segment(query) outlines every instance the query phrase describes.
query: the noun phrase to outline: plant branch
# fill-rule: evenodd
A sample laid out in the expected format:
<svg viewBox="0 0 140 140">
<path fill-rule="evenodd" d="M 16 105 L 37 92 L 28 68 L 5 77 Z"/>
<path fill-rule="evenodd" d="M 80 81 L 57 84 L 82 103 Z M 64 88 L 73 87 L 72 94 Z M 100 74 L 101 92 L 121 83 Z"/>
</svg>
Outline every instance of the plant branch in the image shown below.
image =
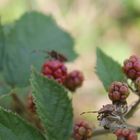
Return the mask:
<svg viewBox="0 0 140 140">
<path fill-rule="evenodd" d="M 136 94 L 137 95 L 136 91 L 128 84 L 127 84 L 130 90 Z"/>
<path fill-rule="evenodd" d="M 140 97 L 135 103 L 131 105 L 129 111 L 126 113 L 125 118 L 128 119 L 133 116 L 137 109 L 140 103 Z"/>
<path fill-rule="evenodd" d="M 97 128 L 99 129 L 94 129 L 93 132 L 93 137 L 96 136 L 104 135 L 107 134 L 112 133 L 108 130 L 106 130 L 102 128 Z"/>
</svg>

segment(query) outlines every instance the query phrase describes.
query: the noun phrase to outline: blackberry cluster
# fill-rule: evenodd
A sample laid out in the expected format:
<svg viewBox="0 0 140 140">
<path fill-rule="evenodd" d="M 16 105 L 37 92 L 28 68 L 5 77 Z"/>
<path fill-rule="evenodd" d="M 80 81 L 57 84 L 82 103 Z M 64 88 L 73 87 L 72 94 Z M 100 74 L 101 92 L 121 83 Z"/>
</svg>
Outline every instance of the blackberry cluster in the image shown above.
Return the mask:
<svg viewBox="0 0 140 140">
<path fill-rule="evenodd" d="M 129 94 L 129 90 L 127 85 L 125 83 L 119 82 L 113 82 L 110 87 L 109 90 L 109 94 L 108 95 L 110 99 L 113 103 L 118 102 L 126 102 L 126 98 L 127 98 Z"/>
<path fill-rule="evenodd" d="M 43 75 L 49 77 L 47 78 L 52 78 L 54 79 L 63 85 L 68 89 L 73 92 L 78 88 L 81 86 L 82 86 L 84 80 L 84 76 L 83 76 L 82 72 L 81 72 L 77 70 L 73 71 L 69 73 L 67 72 L 67 68 L 63 62 L 58 60 L 51 60 L 47 61 L 43 64 L 42 69 L 42 73 Z"/>
<path fill-rule="evenodd" d="M 43 64 L 42 69 L 42 74 L 48 77 L 48 78 L 52 78 L 59 82 L 59 83 L 63 84 L 66 78 L 67 74 L 67 69 L 63 62 L 61 62 L 57 60 L 50 60 L 48 61 L 47 61 Z"/>
<path fill-rule="evenodd" d="M 71 91 L 75 91 L 77 88 L 82 86 L 84 80 L 84 76 L 83 75 L 80 71 L 76 70 L 74 71 L 73 71 L 69 73 L 68 74 L 65 80 L 65 83 L 64 84 L 66 88 L 67 88 Z"/>
<path fill-rule="evenodd" d="M 139 76 L 140 78 L 140 58 L 134 55 L 132 56 L 130 56 L 130 58 L 125 60 L 124 62 L 123 69 L 123 70 L 127 77 L 131 79 L 132 80 L 136 80 Z"/>
<path fill-rule="evenodd" d="M 75 140 L 86 140 L 90 138 L 91 138 L 93 133 L 91 128 L 86 122 L 82 121 L 80 122 L 75 124 L 74 129 L 73 136 Z"/>
<path fill-rule="evenodd" d="M 119 128 L 121 129 L 117 129 L 115 132 L 115 134 L 119 140 L 119 138 L 124 138 L 126 140 L 138 140 L 138 137 L 135 131 L 134 130 L 125 128 L 126 129 Z"/>
</svg>

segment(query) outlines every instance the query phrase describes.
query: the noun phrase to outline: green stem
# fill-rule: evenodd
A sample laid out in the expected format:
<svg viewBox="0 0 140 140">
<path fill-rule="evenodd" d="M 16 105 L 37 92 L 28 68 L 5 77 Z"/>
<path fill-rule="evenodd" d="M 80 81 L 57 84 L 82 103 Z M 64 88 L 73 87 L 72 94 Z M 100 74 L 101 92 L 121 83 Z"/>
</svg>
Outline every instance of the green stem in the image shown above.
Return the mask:
<svg viewBox="0 0 140 140">
<path fill-rule="evenodd" d="M 111 131 L 103 129 L 104 128 L 97 128 L 99 129 L 94 129 L 93 132 L 93 137 L 96 136 L 104 135 L 107 134 L 111 133 Z"/>
<path fill-rule="evenodd" d="M 132 105 L 131 106 L 125 117 L 127 119 L 131 118 L 133 116 L 137 109 L 140 103 L 140 98 Z"/>
</svg>

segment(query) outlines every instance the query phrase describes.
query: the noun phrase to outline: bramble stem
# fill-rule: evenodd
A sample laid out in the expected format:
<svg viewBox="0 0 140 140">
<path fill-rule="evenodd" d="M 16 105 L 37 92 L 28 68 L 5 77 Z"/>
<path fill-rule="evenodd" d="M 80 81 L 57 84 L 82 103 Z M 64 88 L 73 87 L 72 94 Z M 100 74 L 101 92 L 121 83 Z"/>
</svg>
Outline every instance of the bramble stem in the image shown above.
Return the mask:
<svg viewBox="0 0 140 140">
<path fill-rule="evenodd" d="M 102 128 L 97 128 L 99 129 L 94 129 L 93 132 L 93 137 L 96 136 L 103 135 L 111 133 L 109 130 L 106 130 Z"/>
<path fill-rule="evenodd" d="M 133 116 L 137 109 L 140 103 L 140 98 L 132 105 L 131 106 L 125 117 L 127 118 L 125 119 L 128 119 Z"/>
</svg>

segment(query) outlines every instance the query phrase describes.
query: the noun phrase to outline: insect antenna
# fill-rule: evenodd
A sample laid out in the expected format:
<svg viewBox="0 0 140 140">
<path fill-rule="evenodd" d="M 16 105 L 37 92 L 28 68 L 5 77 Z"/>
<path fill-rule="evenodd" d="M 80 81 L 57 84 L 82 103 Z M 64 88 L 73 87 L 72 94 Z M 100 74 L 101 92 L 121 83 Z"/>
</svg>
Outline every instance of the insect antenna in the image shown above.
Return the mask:
<svg viewBox="0 0 140 140">
<path fill-rule="evenodd" d="M 98 111 L 86 111 L 88 112 L 83 112 L 79 115 L 83 115 L 89 113 L 98 113 Z"/>
</svg>

